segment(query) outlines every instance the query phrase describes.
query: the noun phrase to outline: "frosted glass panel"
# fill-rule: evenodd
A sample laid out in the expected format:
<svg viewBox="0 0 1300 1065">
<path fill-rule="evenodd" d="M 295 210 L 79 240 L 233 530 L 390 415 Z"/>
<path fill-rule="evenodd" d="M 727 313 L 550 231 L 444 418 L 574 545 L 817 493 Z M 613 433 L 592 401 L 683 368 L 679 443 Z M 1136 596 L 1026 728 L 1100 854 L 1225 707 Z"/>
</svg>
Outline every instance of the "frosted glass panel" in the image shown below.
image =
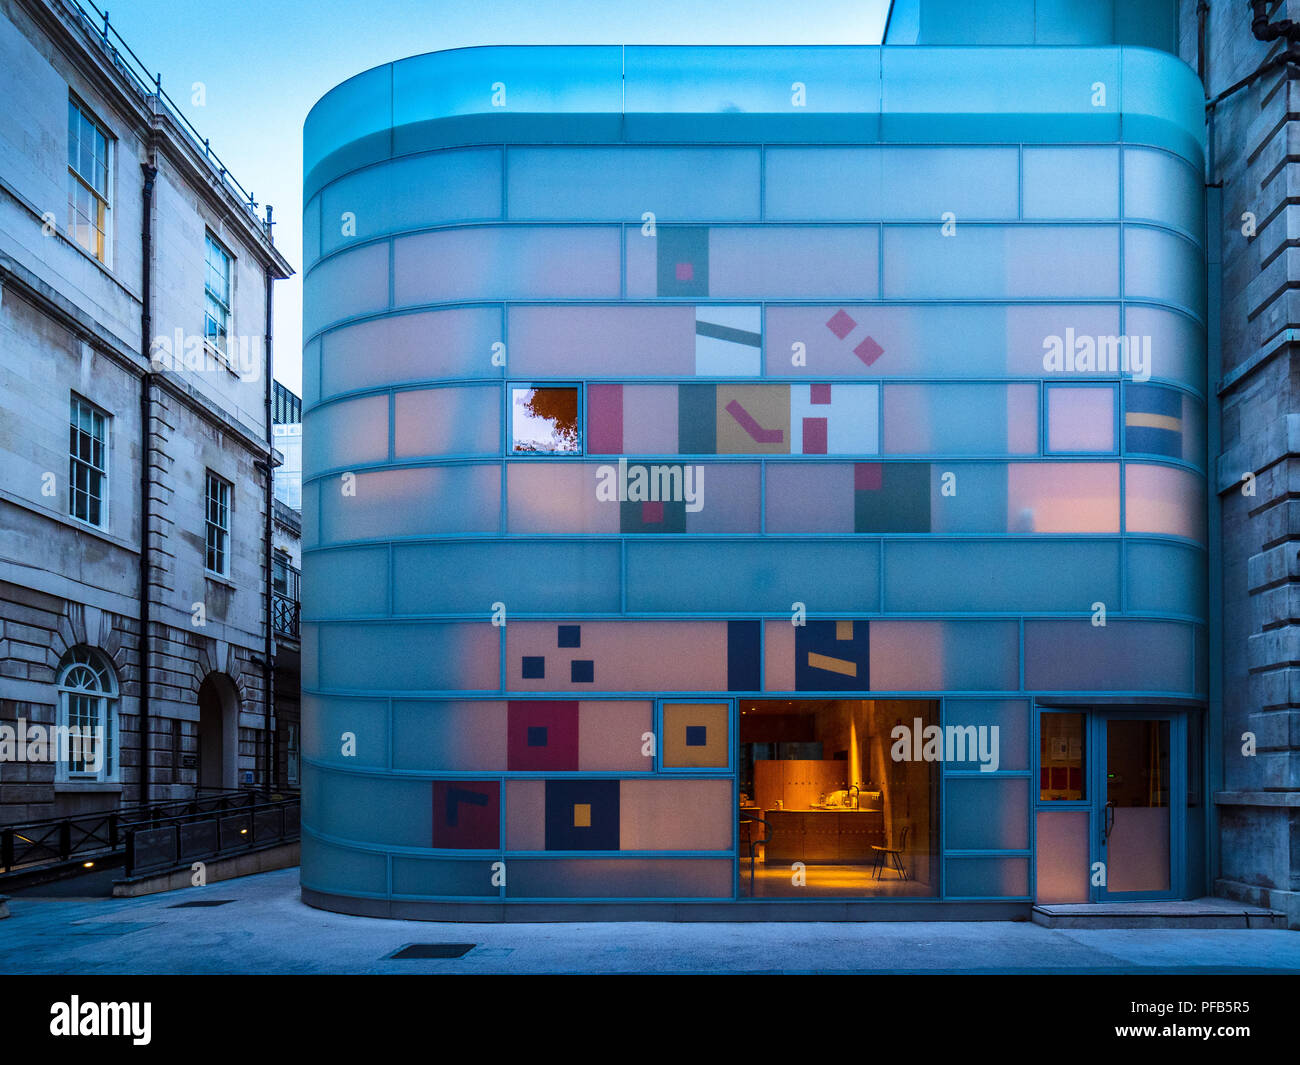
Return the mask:
<svg viewBox="0 0 1300 1065">
<path fill-rule="evenodd" d="M 1203 205 L 1204 193 L 1203 176 L 1185 161 L 1165 152 L 1134 146 L 1125 146 L 1124 151 L 1124 204 L 1126 217 L 1161 222 L 1185 230 L 1196 240 L 1203 241 Z"/>
<path fill-rule="evenodd" d="M 732 826 L 734 814 L 731 780 L 703 780 L 625 779 L 620 784 L 620 849 L 625 850 L 729 850 L 732 845 Z"/>
<path fill-rule="evenodd" d="M 1025 218 L 1046 219 L 1112 219 L 1119 216 L 1119 153 L 1117 148 L 1101 147 L 1082 147 L 1054 148 L 1026 146 L 1023 155 L 1023 210 Z"/>
<path fill-rule="evenodd" d="M 704 475 L 703 507 L 697 512 L 687 511 L 685 515 L 685 531 L 689 534 L 748 532 L 759 532 L 761 524 L 760 485 L 761 469 L 757 463 L 736 464 L 710 463 L 697 467 Z"/>
<path fill-rule="evenodd" d="M 377 547 L 341 549 L 309 552 L 303 557 L 301 591 L 302 614 L 312 619 L 339 616 L 350 617 L 387 614 L 388 608 L 388 549 L 382 545 Z"/>
<path fill-rule="evenodd" d="M 318 839 L 304 823 L 301 842 L 302 874 L 302 886 L 319 891 L 349 894 L 367 894 L 380 895 L 388 891 L 386 854 L 337 846 Z"/>
<path fill-rule="evenodd" d="M 586 771 L 612 771 L 616 770 L 649 771 L 653 769 L 653 757 L 643 753 L 645 746 L 644 733 L 653 731 L 653 704 L 649 701 L 584 701 L 579 704 L 579 733 L 578 737 L 579 769 Z"/>
<path fill-rule="evenodd" d="M 759 152 L 752 148 L 588 148 L 568 147 L 564 148 L 512 148 L 508 155 L 508 208 L 511 219 L 616 220 L 640 223 L 643 212 L 652 211 L 658 221 L 693 220 L 716 221 L 759 218 Z"/>
<path fill-rule="evenodd" d="M 493 690 L 499 687 L 499 630 L 485 620 L 481 623 L 326 624 L 319 626 L 320 686 L 348 690 Z"/>
<path fill-rule="evenodd" d="M 992 728 L 997 727 L 997 768 L 1003 770 L 1024 770 L 1029 768 L 1029 703 L 1021 700 L 945 699 L 943 710 L 944 725 L 965 729 L 970 727 L 983 728 L 991 743 L 993 735 Z M 947 762 L 946 769 L 978 770 L 981 764 L 992 764 L 989 760 L 980 756 L 977 731 L 975 747 L 968 747 L 968 758 L 956 758 Z"/>
<path fill-rule="evenodd" d="M 706 543 L 647 541 L 627 545 L 627 609 L 636 612 L 715 612 L 787 611 L 792 601 L 814 602 L 818 611 L 842 610 L 848 612 L 876 610 L 879 597 L 877 582 L 879 545 L 872 543 L 792 543 L 714 542 Z M 667 573 L 674 574 L 671 583 L 663 579 Z"/>
<path fill-rule="evenodd" d="M 334 475 L 321 482 L 322 535 L 324 543 L 362 539 L 428 535 L 461 532 L 497 532 L 499 525 L 499 466 L 460 466 L 387 470 L 355 474 L 355 495 L 345 495 L 343 477 Z"/>
<path fill-rule="evenodd" d="M 499 454 L 501 449 L 500 425 L 501 391 L 499 387 L 447 388 L 397 392 L 394 397 L 394 454 L 397 459 L 450 454 Z"/>
<path fill-rule="evenodd" d="M 308 269 L 320 256 L 321 199 L 318 194 L 310 200 L 303 211 L 303 263 Z"/>
<path fill-rule="evenodd" d="M 884 293 L 887 298 L 979 299 L 1014 298 L 1113 298 L 1119 294 L 1118 227 L 1102 226 L 1038 226 L 1012 227 L 958 223 L 955 235 L 944 236 L 939 225 L 923 227 L 886 227 L 884 249 Z"/>
<path fill-rule="evenodd" d="M 1043 904 L 1085 903 L 1089 901 L 1089 811 L 1054 811 L 1040 810 L 1037 814 L 1035 846 L 1036 854 L 1036 902 Z"/>
<path fill-rule="evenodd" d="M 1189 615 L 1204 618 L 1206 598 L 1206 559 L 1204 553 L 1189 547 L 1167 542 L 1144 542 L 1134 539 L 1126 544 L 1127 576 L 1127 606 L 1131 611 Z"/>
<path fill-rule="evenodd" d="M 419 701 L 396 699 L 393 703 L 393 768 L 420 771 L 504 771 L 506 767 L 506 703 L 498 701 Z"/>
<path fill-rule="evenodd" d="M 696 308 L 683 306 L 620 306 L 612 307 L 558 306 L 512 306 L 509 311 L 511 373 L 520 376 L 606 377 L 652 375 L 692 376 L 695 372 Z"/>
<path fill-rule="evenodd" d="M 496 308 L 458 308 L 448 310 L 391 316 L 343 328 L 326 334 L 322 339 L 321 391 L 324 398 L 338 393 L 377 386 L 460 377 L 500 377 L 502 370 L 491 363 L 492 345 L 503 338 L 500 309 Z"/>
<path fill-rule="evenodd" d="M 502 298 L 553 298 L 618 297 L 619 293 L 620 255 L 616 227 L 475 227 L 440 231 L 396 239 L 394 254 L 394 299 L 399 306 L 445 301 Z"/>
<path fill-rule="evenodd" d="M 1109 463 L 1072 463 L 1046 462 L 1033 464 L 1011 464 L 1007 471 L 1007 508 L 1008 531 L 1023 533 L 1115 533 L 1119 531 L 1118 465 Z"/>
<path fill-rule="evenodd" d="M 1038 450 L 1037 388 L 1031 385 L 931 384 L 905 385 L 885 385 L 884 404 L 884 451 L 889 454 L 1036 454 Z"/>
<path fill-rule="evenodd" d="M 511 462 L 507 466 L 508 504 L 508 531 L 512 533 L 619 533 L 621 503 L 597 499 L 598 464 L 537 461 L 533 462 Z"/>
<path fill-rule="evenodd" d="M 1198 323 L 1184 315 L 1162 308 L 1129 304 L 1125 311 L 1125 330 L 1127 334 L 1151 337 L 1151 374 L 1153 378 L 1161 378 L 1178 382 L 1191 388 L 1198 394 L 1203 395 L 1205 387 L 1206 347 L 1205 331 Z"/>
<path fill-rule="evenodd" d="M 824 463 L 775 462 L 767 465 L 766 530 L 773 533 L 812 532 L 855 532 L 854 464 Z"/>
<path fill-rule="evenodd" d="M 388 397 L 381 394 L 314 408 L 304 413 L 303 466 L 314 473 L 329 469 L 382 461 L 388 459 Z"/>
<path fill-rule="evenodd" d="M 393 896 L 424 896 L 445 898 L 496 897 L 500 895 L 500 888 L 492 883 L 497 872 L 490 861 L 456 860 L 438 860 L 401 856 L 393 856 Z"/>
<path fill-rule="evenodd" d="M 766 153 L 765 194 L 766 218 L 774 220 L 862 220 L 880 217 L 881 151 L 873 148 L 791 148 L 769 147 Z"/>
<path fill-rule="evenodd" d="M 515 898 L 732 898 L 733 861 L 721 859 L 655 859 L 623 858 L 615 859 L 514 860 L 510 864 L 510 876 L 507 882 L 507 897 Z"/>
<path fill-rule="evenodd" d="M 1204 315 L 1205 295 L 1204 261 L 1199 248 L 1188 240 L 1161 230 L 1145 226 L 1127 225 L 1125 229 L 1124 258 L 1126 298 L 1155 300 L 1186 309 L 1197 315 Z"/>
<path fill-rule="evenodd" d="M 907 621 L 871 621 L 870 626 L 870 688 L 877 691 L 980 690 L 1012 690 L 1018 687 L 1018 632 L 1015 622 Z"/>
<path fill-rule="evenodd" d="M 945 847 L 950 850 L 1006 850 L 1029 849 L 1029 778 L 949 778 L 945 783 Z"/>
<path fill-rule="evenodd" d="M 620 560 L 617 543 L 545 542 L 490 542 L 395 545 L 393 549 L 394 581 L 394 610 L 395 614 L 481 613 L 486 619 L 496 601 L 505 602 L 510 616 L 520 613 L 618 612 L 619 608 Z"/>
<path fill-rule="evenodd" d="M 309 759 L 336 765 L 344 769 L 381 768 L 388 765 L 388 708 L 386 699 L 358 699 L 303 694 L 301 705 L 302 755 Z M 344 756 L 344 733 L 353 733 L 355 744 L 350 755 Z"/>
<path fill-rule="evenodd" d="M 987 542 L 951 541 L 927 542 L 885 542 L 885 609 L 892 612 L 960 611 L 965 612 L 1036 611 L 1086 611 L 1095 600 L 1118 602 L 1120 546 L 1116 543 L 1057 542 Z"/>
<path fill-rule="evenodd" d="M 1163 533 L 1204 542 L 1205 483 L 1202 476 L 1183 469 L 1165 466 L 1145 465 L 1129 462 L 1125 467 L 1126 527 L 1129 532 Z"/>
<path fill-rule="evenodd" d="M 954 212 L 959 219 L 1014 219 L 1017 215 L 1018 191 L 1018 151 L 1009 147 L 890 147 L 882 149 L 881 217 L 888 219 L 914 219 L 933 220 L 937 226 L 943 212 Z"/>
<path fill-rule="evenodd" d="M 320 833 L 377 845 L 427 847 L 431 845 L 432 817 L 431 789 L 428 781 L 395 778 L 378 774 L 360 774 L 327 770 L 303 764 L 302 817 L 304 822 Z"/>
<path fill-rule="evenodd" d="M 322 192 L 322 243 L 325 253 L 346 244 L 397 231 L 456 221 L 500 218 L 501 208 L 501 152 L 497 149 L 437 152 L 397 159 L 348 174 L 331 183 Z"/>
<path fill-rule="evenodd" d="M 1017 857 L 1013 858 L 948 858 L 945 863 L 945 898 L 1002 898 L 1027 896 L 1029 892 L 1029 858 Z"/>
<path fill-rule="evenodd" d="M 321 263 L 307 273 L 303 281 L 304 335 L 307 339 L 325 325 L 354 316 L 379 311 L 388 308 L 388 272 L 389 248 L 386 241 L 345 252 Z"/>
<path fill-rule="evenodd" d="M 1069 621 L 1025 620 L 1025 686 L 1030 690 L 1166 691 L 1192 693 L 1193 688 L 1192 635 L 1190 627 L 1182 623 L 1118 619 L 1111 617 L 1105 626 L 1093 626 L 1089 620 Z"/>
<path fill-rule="evenodd" d="M 1047 447 L 1049 452 L 1088 452 L 1115 453 L 1115 391 L 1113 387 L 1082 387 L 1048 386 L 1046 390 L 1047 412 Z"/>
</svg>

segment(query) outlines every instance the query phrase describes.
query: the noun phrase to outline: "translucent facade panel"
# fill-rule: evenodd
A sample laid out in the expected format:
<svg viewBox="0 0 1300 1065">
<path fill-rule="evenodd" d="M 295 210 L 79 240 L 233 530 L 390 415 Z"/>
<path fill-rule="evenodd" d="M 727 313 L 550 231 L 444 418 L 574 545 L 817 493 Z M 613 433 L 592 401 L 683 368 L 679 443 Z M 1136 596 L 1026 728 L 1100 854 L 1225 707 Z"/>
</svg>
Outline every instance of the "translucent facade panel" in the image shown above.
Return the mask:
<svg viewBox="0 0 1300 1065">
<path fill-rule="evenodd" d="M 1204 617 L 1207 592 L 1206 556 L 1202 551 L 1176 544 L 1160 542 L 1146 542 L 1131 538 L 1125 546 L 1127 607 L 1131 611 Z"/>
<path fill-rule="evenodd" d="M 1205 387 L 1206 347 L 1205 331 L 1197 322 L 1187 316 L 1164 308 L 1134 305 L 1130 304 L 1125 307 L 1125 330 L 1127 334 L 1150 339 L 1151 362 L 1150 373 L 1152 378 L 1175 381 L 1193 389 L 1203 396 Z"/>
<path fill-rule="evenodd" d="M 1199 242 L 1204 240 L 1204 194 L 1203 175 L 1186 161 L 1172 154 L 1154 149 L 1130 145 L 1124 147 L 1124 213 L 1126 218 L 1152 221 L 1173 226 L 1186 232 Z"/>
<path fill-rule="evenodd" d="M 318 337 L 304 345 L 302 361 L 302 399 L 304 407 L 309 407 L 320 401 L 321 395 L 321 338 Z"/>
<path fill-rule="evenodd" d="M 956 455 L 1037 454 L 1039 447 L 1038 416 L 1038 387 L 1033 385 L 959 384 L 886 385 L 884 391 L 884 451 L 888 454 L 935 454 Z"/>
<path fill-rule="evenodd" d="M 481 226 L 396 238 L 394 242 L 394 300 L 400 306 L 446 301 L 503 298 L 555 298 L 618 297 L 620 285 L 619 229 L 611 227 L 499 227 Z"/>
<path fill-rule="evenodd" d="M 615 859 L 529 859 L 512 861 L 506 891 L 509 898 L 732 898 L 733 861 L 721 859 L 671 859 L 619 858 Z"/>
<path fill-rule="evenodd" d="M 1022 207 L 1024 218 L 1031 219 L 1113 219 L 1119 216 L 1119 149 L 1112 147 L 1027 147 L 1023 151 L 1023 180 Z"/>
<path fill-rule="evenodd" d="M 318 546 L 320 541 L 319 516 L 319 484 L 315 482 L 303 483 L 302 490 L 302 549 L 306 551 Z"/>
<path fill-rule="evenodd" d="M 303 282 L 304 338 L 308 339 L 324 326 L 352 317 L 384 310 L 388 307 L 389 248 L 386 241 L 343 252 L 320 263 L 306 273 Z"/>
<path fill-rule="evenodd" d="M 958 223 L 955 234 L 945 237 L 940 226 L 884 227 L 884 294 L 886 298 L 956 299 L 1113 298 L 1118 295 L 1119 275 L 1118 226 L 1036 226 L 1008 227 Z"/>
<path fill-rule="evenodd" d="M 948 858 L 945 862 L 945 896 L 949 898 L 1007 898 L 1024 897 L 1029 894 L 1029 859 L 1024 857 L 998 858 L 964 858 Z"/>
<path fill-rule="evenodd" d="M 982 542 L 963 540 L 884 543 L 885 609 L 891 612 L 934 612 L 1084 611 L 1098 599 L 1113 603 L 1119 601 L 1120 551 L 1119 543 L 1053 542 Z"/>
<path fill-rule="evenodd" d="M 949 777 L 945 784 L 945 847 L 949 850 L 1016 850 L 1029 848 L 1029 780 L 1025 777 L 1010 778 L 989 776 L 984 778 Z"/>
<path fill-rule="evenodd" d="M 326 333 L 321 339 L 321 393 L 323 398 L 356 389 L 448 378 L 500 377 L 502 370 L 491 363 L 492 345 L 503 339 L 501 313 L 498 308 L 460 308 L 392 316 L 356 324 Z"/>
<path fill-rule="evenodd" d="M 511 616 L 521 613 L 619 611 L 620 557 L 617 543 L 545 542 L 480 542 L 474 543 L 397 544 L 393 548 L 394 586 L 394 614 L 481 613 L 486 618 L 495 602 L 506 602 Z"/>
<path fill-rule="evenodd" d="M 1006 373 L 1060 380 L 1076 380 L 1090 376 L 1115 377 L 1112 371 L 1081 371 L 1076 367 L 1072 373 L 1049 369 L 1049 356 L 1059 347 L 1063 353 L 1086 343 L 1079 338 L 1089 337 L 1095 348 L 1097 338 L 1121 335 L 1119 307 L 1115 305 L 1095 304 L 1074 304 L 1070 305 L 1022 305 L 1006 307 L 1005 315 Z"/>
<path fill-rule="evenodd" d="M 972 621 L 871 621 L 870 626 L 870 688 L 877 691 L 984 690 L 1012 690 L 1018 688 L 1019 644 L 1017 627 L 1014 622 Z"/>
<path fill-rule="evenodd" d="M 385 544 L 375 547 L 350 548 L 308 552 L 303 558 L 301 590 L 302 613 L 309 618 L 350 617 L 387 614 L 388 608 L 388 549 Z"/>
<path fill-rule="evenodd" d="M 626 779 L 620 782 L 620 849 L 629 851 L 706 850 L 731 850 L 734 817 L 733 786 L 731 780 Z"/>
<path fill-rule="evenodd" d="M 765 154 L 764 196 L 765 217 L 770 220 L 864 220 L 882 217 L 880 200 L 882 152 L 874 148 L 795 148 L 769 147 Z"/>
<path fill-rule="evenodd" d="M 392 880 L 392 894 L 396 896 L 452 898 L 499 897 L 500 888 L 492 883 L 498 872 L 491 861 L 458 860 L 441 860 L 399 855 L 393 857 Z"/>
<path fill-rule="evenodd" d="M 874 227 L 837 226 L 833 227 L 767 225 L 760 227 L 678 227 L 698 232 L 675 236 L 671 227 L 660 227 L 654 237 L 643 236 L 639 227 L 627 230 L 627 295 L 631 298 L 678 295 L 744 299 L 771 298 L 858 298 L 874 296 L 878 289 L 878 230 Z M 660 267 L 675 267 L 677 284 L 666 287 Z"/>
<path fill-rule="evenodd" d="M 1025 620 L 1025 689 L 1060 691 L 1165 691 L 1189 693 L 1193 690 L 1192 631 L 1188 625 L 1175 622 L 1126 620 L 1110 617 L 1105 626 L 1093 626 L 1089 620 Z"/>
<path fill-rule="evenodd" d="M 944 727 L 983 729 L 989 744 L 996 753 L 996 768 L 1004 771 L 1029 769 L 1030 732 L 1029 703 L 1024 700 L 945 699 L 943 709 Z M 980 734 L 977 730 L 974 745 L 967 744 L 967 758 L 956 757 L 946 761 L 946 768 L 960 770 L 978 770 L 981 765 L 992 765 L 993 761 L 981 755 Z"/>
<path fill-rule="evenodd" d="M 1109 386 L 1063 386 L 1049 385 L 1046 389 L 1046 451 L 1058 453 L 1087 452 L 1112 454 L 1117 451 L 1115 425 L 1116 390 Z"/>
<path fill-rule="evenodd" d="M 845 542 L 823 543 L 685 542 L 677 543 L 658 540 L 627 544 L 627 609 L 634 612 L 785 612 L 793 601 L 815 602 L 817 611 L 843 610 L 847 612 L 876 610 L 879 600 L 878 577 L 878 544 Z M 674 576 L 671 584 L 663 579 L 669 572 Z"/>
<path fill-rule="evenodd" d="M 695 372 L 696 310 L 687 306 L 620 306 L 612 307 L 556 306 L 510 306 L 508 314 L 510 342 L 509 360 L 512 375 L 540 377 L 555 376 L 609 377 L 651 375 L 692 376 Z"/>
<path fill-rule="evenodd" d="M 1037 814 L 1035 843 L 1036 859 L 1036 884 L 1035 901 L 1040 904 L 1058 904 L 1085 903 L 1089 901 L 1090 862 L 1089 847 L 1089 812 L 1085 810 L 1040 810 Z"/>
<path fill-rule="evenodd" d="M 729 689 L 729 644 L 738 633 L 726 621 L 587 621 L 565 628 L 578 628 L 577 644 L 566 644 L 555 623 L 518 620 L 506 625 L 506 685 L 511 691 L 562 692 L 616 691 L 639 692 L 672 691 L 724 691 Z"/>
<path fill-rule="evenodd" d="M 380 395 L 349 400 L 311 409 L 304 414 L 303 457 L 304 467 L 316 472 L 358 464 L 374 463 L 387 460 L 389 453 L 388 396 Z"/>
<path fill-rule="evenodd" d="M 422 691 L 494 690 L 499 688 L 499 630 L 485 620 L 481 622 L 376 624 L 370 623 L 320 625 L 318 634 L 320 686 L 326 689 L 385 691 L 415 690 Z"/>
<path fill-rule="evenodd" d="M 703 477 L 702 506 L 698 511 L 687 510 L 685 514 L 685 530 L 687 534 L 758 532 L 761 526 L 761 468 L 755 463 L 738 464 L 710 463 L 696 466 L 697 473 Z"/>
<path fill-rule="evenodd" d="M 348 484 L 340 474 L 318 482 L 321 490 L 321 522 L 323 543 L 469 532 L 496 533 L 500 523 L 500 471 L 498 466 L 458 466 L 383 470 L 356 474 L 352 483 L 356 494 L 346 494 Z"/>
<path fill-rule="evenodd" d="M 815 532 L 838 533 L 855 532 L 855 465 L 846 463 L 769 463 L 766 470 L 766 532 L 773 533 Z"/>
<path fill-rule="evenodd" d="M 653 212 L 657 221 L 705 221 L 754 220 L 759 219 L 760 155 L 756 148 L 593 148 L 567 147 L 559 148 L 511 148 L 508 153 L 508 214 L 514 220 L 620 220 L 640 224 L 643 212 Z"/>
<path fill-rule="evenodd" d="M 350 773 L 323 769 L 305 763 L 302 768 L 302 819 L 314 831 L 348 840 L 363 841 L 371 845 L 430 847 L 432 832 L 431 788 L 428 781 L 375 774 Z"/>
<path fill-rule="evenodd" d="M 443 771 L 490 772 L 504 771 L 506 767 L 506 703 L 499 701 L 467 700 L 427 701 L 395 699 L 392 706 L 393 768 L 424 772 Z"/>
<path fill-rule="evenodd" d="M 308 202 L 303 212 L 303 261 L 306 266 L 313 264 L 320 255 L 321 221 L 321 198 L 318 194 Z"/>
<path fill-rule="evenodd" d="M 455 454 L 499 454 L 501 446 L 501 388 L 488 386 L 467 388 L 448 387 L 417 391 L 399 391 L 394 396 L 394 457 L 398 459 Z"/>
<path fill-rule="evenodd" d="M 598 464 L 542 460 L 507 463 L 507 530 L 511 533 L 569 533 L 615 534 L 619 532 L 621 505 L 616 498 L 612 501 L 600 500 L 597 495 L 597 484 L 600 477 Z"/>
<path fill-rule="evenodd" d="M 1125 466 L 1125 519 L 1127 532 L 1159 533 L 1184 537 L 1203 543 L 1205 539 L 1205 482 L 1202 476 L 1180 468 L 1127 462 Z"/>
<path fill-rule="evenodd" d="M 1007 468 L 1007 513 L 1008 531 L 1020 533 L 1119 533 L 1119 464 L 1045 462 L 1012 464 Z"/>
<path fill-rule="evenodd" d="M 653 756 L 645 754 L 645 734 L 653 731 L 653 704 L 649 701 L 618 700 L 614 701 L 584 700 L 579 705 L 579 729 L 578 738 L 579 768 L 584 771 L 650 771 L 653 767 Z"/>
<path fill-rule="evenodd" d="M 382 853 L 338 846 L 321 840 L 304 824 L 301 841 L 302 875 L 302 887 L 320 891 L 359 895 L 382 895 L 388 891 L 387 856 Z"/>
<path fill-rule="evenodd" d="M 1187 239 L 1162 230 L 1140 225 L 1127 225 L 1125 229 L 1124 252 L 1124 294 L 1127 299 L 1145 299 L 1162 302 L 1202 316 L 1205 312 L 1205 269 L 1203 256 L 1199 248 Z"/>
<path fill-rule="evenodd" d="M 473 149 L 430 153 L 398 159 L 350 173 L 329 184 L 321 193 L 321 242 L 323 254 L 353 242 L 408 229 L 417 229 L 456 221 L 498 219 L 501 214 L 501 153 L 499 149 Z"/>
<path fill-rule="evenodd" d="M 365 155 L 367 146 L 379 141 L 387 148 L 392 117 L 392 66 L 384 65 L 363 72 L 335 87 L 311 109 L 304 124 L 303 141 L 304 173 L 309 179 L 315 167 L 330 156 L 338 169 L 349 169 L 357 164 L 356 159 Z"/>
<path fill-rule="evenodd" d="M 346 769 L 382 768 L 388 765 L 388 704 L 386 699 L 365 699 L 324 696 L 304 692 L 302 696 L 301 738 L 302 742 L 302 755 L 310 760 L 334 765 Z M 344 755 L 345 733 L 351 733 L 356 741 L 350 746 L 351 754 Z"/>
</svg>

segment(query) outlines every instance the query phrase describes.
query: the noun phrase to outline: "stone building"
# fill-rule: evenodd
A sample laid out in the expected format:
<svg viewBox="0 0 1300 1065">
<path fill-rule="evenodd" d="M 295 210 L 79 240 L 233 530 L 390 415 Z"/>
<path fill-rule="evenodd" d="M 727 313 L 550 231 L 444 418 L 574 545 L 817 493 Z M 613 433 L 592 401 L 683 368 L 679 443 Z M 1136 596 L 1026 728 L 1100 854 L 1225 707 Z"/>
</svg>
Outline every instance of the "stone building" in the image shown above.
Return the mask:
<svg viewBox="0 0 1300 1065">
<path fill-rule="evenodd" d="M 4 0 L 0 5 L 0 68 L 6 104 L 0 111 L 0 668 L 0 724 L 20 732 L 50 725 L 103 730 L 102 756 L 0 760 L 0 821 L 9 822 L 195 794 L 195 790 L 273 785 L 271 482 L 271 312 L 273 282 L 293 272 L 272 242 L 270 209 L 260 218 L 257 206 L 104 21 L 70 0 Z"/>
</svg>

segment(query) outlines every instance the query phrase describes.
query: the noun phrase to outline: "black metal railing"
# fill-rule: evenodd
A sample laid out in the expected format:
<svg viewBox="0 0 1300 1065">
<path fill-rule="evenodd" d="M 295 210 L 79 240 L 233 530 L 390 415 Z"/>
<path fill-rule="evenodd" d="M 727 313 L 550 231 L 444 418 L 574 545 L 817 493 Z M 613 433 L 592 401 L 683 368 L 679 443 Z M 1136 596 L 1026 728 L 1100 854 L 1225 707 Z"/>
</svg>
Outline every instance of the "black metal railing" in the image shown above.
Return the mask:
<svg viewBox="0 0 1300 1065">
<path fill-rule="evenodd" d="M 130 831 L 180 818 L 200 818 L 245 810 L 281 798 L 264 792 L 199 788 L 193 798 L 134 805 L 60 818 L 52 818 L 0 827 L 0 873 L 27 872 L 42 867 L 117 851 L 123 847 Z"/>
<path fill-rule="evenodd" d="M 300 604 L 297 600 L 276 592 L 273 596 L 273 627 L 276 635 L 296 639 L 300 639 Z"/>
<path fill-rule="evenodd" d="M 125 877 L 158 873 L 185 866 L 196 860 L 214 860 L 256 848 L 297 839 L 300 832 L 300 800 L 293 796 L 251 805 L 241 810 L 214 812 L 199 816 L 179 815 L 150 825 L 128 828 L 125 833 Z"/>
</svg>

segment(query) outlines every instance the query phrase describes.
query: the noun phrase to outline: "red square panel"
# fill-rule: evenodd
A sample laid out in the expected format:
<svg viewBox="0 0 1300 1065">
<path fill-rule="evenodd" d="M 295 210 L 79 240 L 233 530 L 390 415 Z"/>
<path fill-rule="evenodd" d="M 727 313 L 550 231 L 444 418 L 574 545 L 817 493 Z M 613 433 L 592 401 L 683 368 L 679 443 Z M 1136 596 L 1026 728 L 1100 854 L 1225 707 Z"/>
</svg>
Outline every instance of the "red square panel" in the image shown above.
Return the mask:
<svg viewBox="0 0 1300 1065">
<path fill-rule="evenodd" d="M 445 780 L 433 782 L 432 846 L 438 848 L 499 850 L 500 806 L 500 786 L 498 781 Z"/>
<path fill-rule="evenodd" d="M 689 262 L 678 262 L 675 267 L 675 275 L 677 281 L 692 281 L 694 278 L 694 271 L 693 264 Z"/>
<path fill-rule="evenodd" d="M 578 701 L 529 701 L 519 700 L 508 702 L 507 768 L 512 771 L 569 771 L 578 769 L 579 746 L 578 741 Z"/>
</svg>

